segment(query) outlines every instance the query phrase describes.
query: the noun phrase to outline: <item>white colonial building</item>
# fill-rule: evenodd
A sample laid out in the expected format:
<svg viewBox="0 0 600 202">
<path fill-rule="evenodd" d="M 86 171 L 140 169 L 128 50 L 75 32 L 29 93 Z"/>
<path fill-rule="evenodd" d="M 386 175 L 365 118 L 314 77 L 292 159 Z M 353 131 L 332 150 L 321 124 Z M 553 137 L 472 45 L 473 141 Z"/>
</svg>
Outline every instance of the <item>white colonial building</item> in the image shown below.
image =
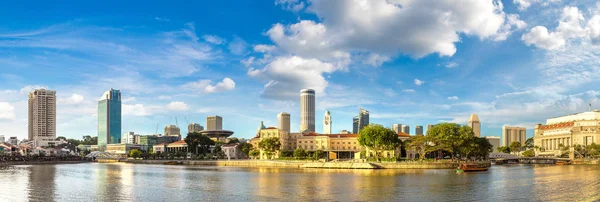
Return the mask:
<svg viewBox="0 0 600 202">
<path fill-rule="evenodd" d="M 559 117 L 548 119 L 545 125 L 537 124 L 535 127 L 534 145 L 545 151 L 555 151 L 560 150 L 559 144 L 560 145 L 572 147 L 578 145 L 586 146 L 594 143 L 598 144 L 600 136 L 600 111 L 596 110 L 592 111 L 580 113 Z"/>
</svg>

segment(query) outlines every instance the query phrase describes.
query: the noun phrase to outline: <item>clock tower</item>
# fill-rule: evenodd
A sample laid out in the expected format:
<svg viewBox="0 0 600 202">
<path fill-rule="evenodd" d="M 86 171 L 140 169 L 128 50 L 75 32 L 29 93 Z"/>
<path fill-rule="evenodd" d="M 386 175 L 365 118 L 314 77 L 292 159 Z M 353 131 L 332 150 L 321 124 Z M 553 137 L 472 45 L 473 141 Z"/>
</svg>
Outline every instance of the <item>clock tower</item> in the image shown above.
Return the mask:
<svg viewBox="0 0 600 202">
<path fill-rule="evenodd" d="M 324 129 L 323 134 L 331 134 L 332 124 L 330 112 L 327 110 L 325 113 L 324 117 L 323 121 L 324 119 L 323 125 Z"/>
</svg>

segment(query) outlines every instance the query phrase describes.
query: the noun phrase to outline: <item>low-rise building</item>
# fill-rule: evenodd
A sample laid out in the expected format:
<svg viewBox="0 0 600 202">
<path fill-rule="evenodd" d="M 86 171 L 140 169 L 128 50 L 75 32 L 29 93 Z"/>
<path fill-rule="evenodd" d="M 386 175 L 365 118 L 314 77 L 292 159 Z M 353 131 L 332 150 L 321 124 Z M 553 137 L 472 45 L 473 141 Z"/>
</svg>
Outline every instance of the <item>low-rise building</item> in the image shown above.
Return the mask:
<svg viewBox="0 0 600 202">
<path fill-rule="evenodd" d="M 233 143 L 231 144 L 226 144 L 221 146 L 221 148 L 225 155 L 228 159 L 243 159 L 245 156 L 238 147 L 239 145 L 239 143 Z"/>
<path fill-rule="evenodd" d="M 145 149 L 143 147 L 142 145 L 134 144 L 107 144 L 106 148 L 106 152 L 109 153 L 110 153 L 116 156 L 121 156 L 126 157 L 129 153 L 132 150 L 136 149 L 141 151 Z"/>
<path fill-rule="evenodd" d="M 166 151 L 164 151 L 169 153 L 173 152 L 179 152 L 179 151 L 188 153 L 188 147 L 187 143 L 183 140 L 181 140 L 176 142 L 171 143 L 166 146 Z"/>
<path fill-rule="evenodd" d="M 548 119 L 547 120 L 545 125 L 539 124 L 535 125 L 534 145 L 539 147 L 543 151 L 551 153 L 555 153 L 561 149 L 560 146 L 568 146 L 572 148 L 577 145 L 585 146 L 593 143 L 598 144 L 600 143 L 600 111 L 596 110 L 591 111 Z"/>
</svg>

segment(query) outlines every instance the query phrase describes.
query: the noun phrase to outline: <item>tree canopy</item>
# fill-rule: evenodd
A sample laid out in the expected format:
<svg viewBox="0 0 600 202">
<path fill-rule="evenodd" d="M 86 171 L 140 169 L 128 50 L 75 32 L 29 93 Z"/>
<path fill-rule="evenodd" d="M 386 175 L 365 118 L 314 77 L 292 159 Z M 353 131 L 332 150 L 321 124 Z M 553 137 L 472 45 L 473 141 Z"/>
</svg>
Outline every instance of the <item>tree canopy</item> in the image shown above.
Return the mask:
<svg viewBox="0 0 600 202">
<path fill-rule="evenodd" d="M 307 151 L 301 148 L 298 148 L 294 150 L 293 155 L 295 158 L 299 159 L 303 159 L 307 157 L 308 155 Z"/>
<path fill-rule="evenodd" d="M 511 152 L 515 152 L 519 153 L 521 149 L 521 143 L 516 141 L 512 142 L 511 142 L 509 146 Z"/>
<path fill-rule="evenodd" d="M 390 129 L 378 124 L 370 124 L 361 130 L 360 129 L 359 134 L 358 141 L 360 145 L 368 148 L 369 149 L 374 151 L 377 158 L 379 158 L 381 151 L 388 150 L 394 150 L 398 147 L 401 142 L 398 137 L 397 133 Z"/>
<path fill-rule="evenodd" d="M 278 138 L 276 137 L 272 137 L 268 138 L 265 138 L 261 140 L 258 144 L 258 147 L 263 150 L 269 159 L 271 159 L 276 152 L 280 150 L 281 146 L 281 144 Z"/>
<path fill-rule="evenodd" d="M 191 132 L 193 133 L 188 133 L 185 139 L 184 140 L 192 152 L 197 154 L 200 153 L 197 148 L 200 148 L 200 150 L 203 154 L 207 154 L 208 149 L 211 145 L 215 145 L 215 142 L 207 136 L 201 134 L 197 132 Z"/>
</svg>

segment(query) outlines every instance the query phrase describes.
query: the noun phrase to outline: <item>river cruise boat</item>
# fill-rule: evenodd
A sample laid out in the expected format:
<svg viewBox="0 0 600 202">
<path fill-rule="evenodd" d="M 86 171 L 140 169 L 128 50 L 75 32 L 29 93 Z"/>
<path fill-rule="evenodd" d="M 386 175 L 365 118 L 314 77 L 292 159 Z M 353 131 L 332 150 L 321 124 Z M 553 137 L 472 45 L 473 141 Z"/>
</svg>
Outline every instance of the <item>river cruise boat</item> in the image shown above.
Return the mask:
<svg viewBox="0 0 600 202">
<path fill-rule="evenodd" d="M 482 171 L 486 171 L 490 168 L 486 165 L 478 164 L 460 164 L 457 170 L 457 172 L 473 172 Z"/>
</svg>

